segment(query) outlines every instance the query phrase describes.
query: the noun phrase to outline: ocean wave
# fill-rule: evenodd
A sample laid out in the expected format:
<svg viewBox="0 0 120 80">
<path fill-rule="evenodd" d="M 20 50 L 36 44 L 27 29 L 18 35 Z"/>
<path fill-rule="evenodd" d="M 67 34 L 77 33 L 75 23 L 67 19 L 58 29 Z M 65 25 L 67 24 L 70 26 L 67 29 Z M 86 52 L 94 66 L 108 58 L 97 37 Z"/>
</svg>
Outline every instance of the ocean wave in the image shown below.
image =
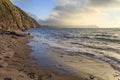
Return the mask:
<svg viewBox="0 0 120 80">
<path fill-rule="evenodd" d="M 112 65 L 113 64 L 120 64 L 120 35 L 119 37 L 120 32 L 115 30 L 110 29 L 104 30 L 99 29 L 95 30 L 81 29 L 37 29 L 37 32 L 34 28 L 33 30 L 31 30 L 28 32 L 32 34 L 30 35 L 33 35 L 33 39 L 32 37 L 31 42 L 42 43 L 51 47 L 64 50 L 66 51 L 75 52 L 79 54 L 87 55 L 87 56 L 95 58 L 100 59 L 109 63 Z"/>
</svg>

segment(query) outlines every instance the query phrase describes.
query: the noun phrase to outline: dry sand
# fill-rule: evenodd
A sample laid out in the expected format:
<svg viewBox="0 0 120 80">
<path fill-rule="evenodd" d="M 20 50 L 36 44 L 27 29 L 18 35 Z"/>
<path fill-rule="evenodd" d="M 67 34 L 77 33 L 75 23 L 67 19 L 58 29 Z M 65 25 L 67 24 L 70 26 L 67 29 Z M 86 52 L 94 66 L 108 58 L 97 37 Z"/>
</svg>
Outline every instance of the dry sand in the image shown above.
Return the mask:
<svg viewBox="0 0 120 80">
<path fill-rule="evenodd" d="M 83 79 L 85 78 L 75 76 L 70 74 L 65 74 L 57 72 L 52 71 L 52 70 L 40 68 L 41 67 L 37 66 L 36 62 L 34 62 L 34 58 L 30 56 L 29 56 L 31 51 L 29 46 L 27 46 L 28 39 L 32 37 L 28 36 L 22 36 L 11 34 L 13 35 L 9 34 L 3 34 L 1 35 L 0 36 L 0 80 L 89 80 L 87 79 Z"/>
</svg>

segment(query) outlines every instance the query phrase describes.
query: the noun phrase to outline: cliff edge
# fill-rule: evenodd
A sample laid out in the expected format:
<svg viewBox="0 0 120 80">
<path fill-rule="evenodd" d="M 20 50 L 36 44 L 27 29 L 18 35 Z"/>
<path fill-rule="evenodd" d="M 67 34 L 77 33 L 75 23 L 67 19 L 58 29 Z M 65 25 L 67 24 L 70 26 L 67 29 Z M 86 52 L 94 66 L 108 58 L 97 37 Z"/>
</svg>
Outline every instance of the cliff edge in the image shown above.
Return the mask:
<svg viewBox="0 0 120 80">
<path fill-rule="evenodd" d="M 39 27 L 40 25 L 32 18 L 22 10 L 19 8 L 13 5 L 10 1 L 11 0 L 0 0 L 0 30 L 4 30 L 2 31 L 7 30 L 13 31 L 18 30 L 25 30 L 31 28 Z"/>
</svg>

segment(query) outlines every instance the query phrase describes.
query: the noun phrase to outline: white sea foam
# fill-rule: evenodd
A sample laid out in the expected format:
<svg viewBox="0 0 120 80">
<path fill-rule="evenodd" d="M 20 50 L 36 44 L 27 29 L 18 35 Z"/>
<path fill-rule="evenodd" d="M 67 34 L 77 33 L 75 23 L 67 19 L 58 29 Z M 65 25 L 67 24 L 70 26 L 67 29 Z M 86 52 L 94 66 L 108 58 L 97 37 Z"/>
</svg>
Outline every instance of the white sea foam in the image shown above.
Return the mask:
<svg viewBox="0 0 120 80">
<path fill-rule="evenodd" d="M 120 53 L 119 46 L 120 46 L 119 41 L 120 40 L 118 36 L 119 33 L 112 32 L 114 33 L 111 34 L 110 30 L 107 34 L 107 35 L 102 32 L 106 32 L 108 31 L 99 32 L 99 36 L 98 34 L 97 30 L 95 35 L 95 30 L 93 34 L 92 31 L 88 31 L 87 35 L 86 33 L 83 33 L 87 31 L 83 31 L 75 33 L 74 32 L 77 32 L 73 30 L 73 32 L 72 34 L 72 30 L 67 31 L 63 31 L 63 29 L 61 33 L 61 31 L 51 30 L 53 31 L 45 30 L 45 32 L 33 31 L 34 32 L 30 31 L 31 35 L 33 35 L 33 39 L 30 40 L 37 43 L 42 43 L 54 48 L 62 49 L 66 51 L 76 52 L 82 54 L 95 58 L 100 59 L 104 61 L 109 62 L 111 64 L 119 64 L 120 62 L 120 55 L 119 51 Z M 115 35 L 118 38 L 117 42 L 114 42 L 114 39 L 117 39 L 113 37 L 111 37 Z M 112 41 L 109 41 L 109 37 L 113 39 L 113 43 Z M 106 40 L 101 40 L 101 39 L 105 37 Z M 99 38 L 99 37 L 103 37 L 100 39 Z M 110 35 L 109 33 L 110 31 Z M 96 36 L 97 34 L 98 36 Z M 111 49 L 113 50 L 110 50 Z"/>
</svg>

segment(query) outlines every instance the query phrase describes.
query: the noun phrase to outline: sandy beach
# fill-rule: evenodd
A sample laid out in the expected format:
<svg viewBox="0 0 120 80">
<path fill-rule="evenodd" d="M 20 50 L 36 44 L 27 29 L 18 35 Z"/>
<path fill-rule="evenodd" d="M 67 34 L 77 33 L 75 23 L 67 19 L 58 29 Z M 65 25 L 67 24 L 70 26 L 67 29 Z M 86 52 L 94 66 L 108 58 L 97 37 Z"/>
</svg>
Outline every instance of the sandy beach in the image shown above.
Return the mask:
<svg viewBox="0 0 120 80">
<path fill-rule="evenodd" d="M 31 46 L 32 52 L 32 56 L 33 56 L 38 60 L 36 60 L 40 67 L 41 66 L 50 69 L 54 71 L 60 71 L 73 75 L 77 75 L 75 76 L 81 77 L 81 76 L 88 80 L 118 80 L 120 79 L 119 62 L 119 36 L 117 37 L 113 37 L 115 35 L 111 34 L 110 35 L 111 31 L 112 33 L 116 34 L 116 32 L 114 33 L 113 29 L 106 30 L 100 29 L 89 30 L 85 29 L 49 29 L 46 28 L 42 29 L 32 29 L 27 32 L 30 32 L 33 37 L 34 38 L 30 39 L 29 44 Z M 105 33 L 103 37 L 103 32 L 108 32 L 106 31 L 110 31 L 109 36 L 113 36 L 112 37 L 108 37 L 108 34 Z M 100 30 L 99 35 L 102 36 L 98 36 L 98 30 L 99 32 Z M 103 38 L 99 40 L 97 37 Z M 116 40 L 116 42 L 113 41 Z"/>
<path fill-rule="evenodd" d="M 81 76 L 81 75 L 87 78 L 87 79 L 94 78 L 90 80 L 118 80 L 119 76 L 116 75 L 118 75 L 116 70 L 113 69 L 113 67 L 111 67 L 111 65 L 104 61 L 98 60 L 100 59 L 95 59 L 85 55 L 79 53 L 71 52 L 64 51 L 60 49 L 51 48 L 52 53 L 50 53 L 50 55 L 52 58 L 53 59 L 56 61 L 61 65 L 57 67 L 61 68 L 59 69 L 69 68 L 73 71 L 75 72 L 73 73 L 79 76 Z"/>
<path fill-rule="evenodd" d="M 37 62 L 37 58 L 33 57 L 31 54 L 32 51 L 34 53 L 31 48 L 33 46 L 28 46 L 28 40 L 32 38 L 32 36 L 28 35 L 11 34 L 5 33 L 1 35 L 0 36 L 0 76 L 0 80 L 118 80 L 119 76 L 117 73 L 119 72 L 113 68 L 110 64 L 104 61 L 97 59 L 91 57 L 86 55 L 74 52 L 71 52 L 56 48 L 51 47 L 47 48 L 49 51 L 50 52 L 46 55 L 50 58 L 56 63 L 55 66 L 51 69 L 48 63 L 48 68 L 40 66 L 39 62 Z M 40 54 L 41 57 L 44 55 Z M 40 61 L 43 62 L 44 64 L 44 61 Z"/>
<path fill-rule="evenodd" d="M 87 80 L 84 78 L 75 76 L 75 75 L 61 73 L 59 72 L 55 72 L 51 70 L 39 67 L 35 61 L 36 60 L 32 57 L 30 55 L 31 49 L 30 51 L 30 46 L 27 45 L 29 37 L 30 38 L 32 37 L 30 36 L 20 36 L 12 34 L 13 35 L 9 34 L 4 34 L 0 35 L 0 80 Z"/>
<path fill-rule="evenodd" d="M 0 80 L 120 80 L 120 25 L 119 20 L 120 22 L 120 10 L 119 3 L 120 5 L 120 0 L 27 0 L 0 0 Z"/>
</svg>

